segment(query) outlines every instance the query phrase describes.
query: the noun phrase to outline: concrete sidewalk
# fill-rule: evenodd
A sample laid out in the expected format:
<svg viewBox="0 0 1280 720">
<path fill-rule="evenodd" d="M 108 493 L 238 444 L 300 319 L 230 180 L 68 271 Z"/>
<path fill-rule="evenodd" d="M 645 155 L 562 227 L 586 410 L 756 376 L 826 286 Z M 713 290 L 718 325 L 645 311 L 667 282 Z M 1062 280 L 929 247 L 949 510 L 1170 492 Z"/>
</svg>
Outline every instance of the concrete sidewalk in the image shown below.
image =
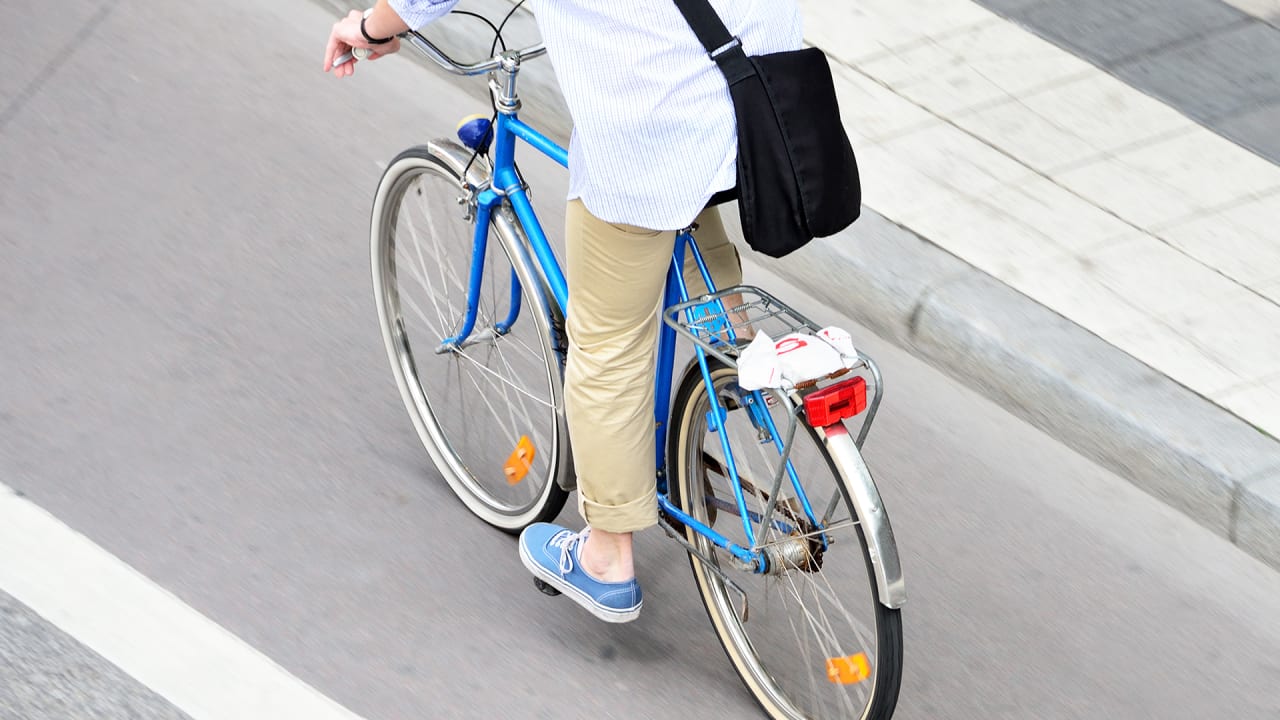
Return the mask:
<svg viewBox="0 0 1280 720">
<path fill-rule="evenodd" d="M 835 59 L 843 112 L 862 164 L 866 206 L 921 238 L 907 244 L 861 225 L 786 262 L 796 279 L 836 260 L 857 269 L 855 286 L 826 290 L 827 299 L 858 308 L 875 327 L 991 393 L 1015 411 L 1261 558 L 1280 568 L 1280 356 L 1280 169 L 1266 153 L 1276 128 L 1259 135 L 1253 152 L 1224 137 L 1211 123 L 1265 110 L 1280 96 L 1280 30 L 1214 0 L 1175 3 L 994 0 L 990 3 L 1079 54 L 1067 50 L 969 0 L 865 0 L 841 5 L 802 0 L 809 40 Z M 1183 78 L 1188 45 L 1195 49 L 1204 86 L 1221 90 L 1201 104 L 1224 109 L 1216 115 L 1163 90 L 1171 73 Z M 1118 79 L 1136 66 L 1154 78 L 1142 88 Z M 1110 30 L 1116 41 L 1089 51 L 1100 27 Z M 1243 32 L 1252 42 L 1243 56 L 1239 40 Z M 1234 134 L 1252 140 L 1248 126 Z"/>
<path fill-rule="evenodd" d="M 779 263 L 782 272 L 938 366 L 984 390 L 1012 411 L 1280 569 L 1280 243 L 1273 228 L 1280 215 L 1280 149 L 1271 157 L 1270 102 L 1280 102 L 1280 29 L 1217 0 L 1070 0 L 892 0 L 835 3 L 801 0 L 809 40 L 832 57 L 845 123 L 859 155 L 867 217 L 839 236 L 819 241 Z M 524 73 L 523 90 L 535 119 L 566 138 L 569 125 L 548 64 L 533 63 Z M 484 56 L 488 44 L 467 18 L 447 18 L 429 35 L 467 59 Z M 527 45 L 538 37 L 531 18 L 521 11 L 507 30 L 511 46 Z M 1187 98 L 1167 88 L 1194 60 L 1202 92 Z M 506 0 L 467 0 L 462 6 L 494 17 L 511 7 Z M 1239 0 L 1239 5 L 1258 13 L 1272 12 L 1275 0 Z"/>
</svg>

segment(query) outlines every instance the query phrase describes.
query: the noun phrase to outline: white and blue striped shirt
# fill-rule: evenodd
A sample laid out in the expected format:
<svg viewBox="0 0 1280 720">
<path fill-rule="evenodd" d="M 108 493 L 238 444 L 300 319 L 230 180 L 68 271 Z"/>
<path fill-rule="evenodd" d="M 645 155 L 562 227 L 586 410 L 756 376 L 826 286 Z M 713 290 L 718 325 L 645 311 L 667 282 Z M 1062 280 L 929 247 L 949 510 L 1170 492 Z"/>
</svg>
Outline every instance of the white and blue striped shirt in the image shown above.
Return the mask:
<svg viewBox="0 0 1280 720">
<path fill-rule="evenodd" d="M 688 226 L 714 193 L 734 186 L 736 179 L 736 121 L 725 80 L 671 0 L 537 0 L 536 17 L 574 123 L 569 152 L 569 199 L 580 198 L 591 213 L 602 220 L 661 230 L 679 229 Z M 800 48 L 802 36 L 800 16 L 794 0 L 709 0 L 732 34 L 740 38 L 749 56 Z M 390 0 L 390 4 L 408 25 L 417 28 L 447 13 L 459 0 Z"/>
</svg>

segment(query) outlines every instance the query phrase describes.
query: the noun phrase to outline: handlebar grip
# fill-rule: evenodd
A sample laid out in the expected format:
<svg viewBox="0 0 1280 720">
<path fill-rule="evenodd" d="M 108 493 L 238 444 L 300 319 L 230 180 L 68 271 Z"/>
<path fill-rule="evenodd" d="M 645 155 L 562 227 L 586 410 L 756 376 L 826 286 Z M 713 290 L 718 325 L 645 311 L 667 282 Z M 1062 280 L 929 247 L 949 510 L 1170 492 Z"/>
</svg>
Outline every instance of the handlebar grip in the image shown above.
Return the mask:
<svg viewBox="0 0 1280 720">
<path fill-rule="evenodd" d="M 356 48 L 352 48 L 347 52 L 334 59 L 331 67 L 337 67 L 353 60 L 363 60 L 368 58 L 374 51 L 368 48 Z"/>
</svg>

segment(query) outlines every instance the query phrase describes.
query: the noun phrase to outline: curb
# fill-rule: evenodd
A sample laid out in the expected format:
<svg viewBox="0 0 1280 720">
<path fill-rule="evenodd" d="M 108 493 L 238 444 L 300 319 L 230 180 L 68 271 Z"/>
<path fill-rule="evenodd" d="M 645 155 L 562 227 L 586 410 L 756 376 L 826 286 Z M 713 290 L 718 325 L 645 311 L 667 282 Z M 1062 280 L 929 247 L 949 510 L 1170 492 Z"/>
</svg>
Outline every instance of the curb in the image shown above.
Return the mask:
<svg viewBox="0 0 1280 720">
<path fill-rule="evenodd" d="M 922 237 L 867 210 L 860 222 L 836 236 L 818 241 L 771 265 L 776 271 L 822 301 L 841 307 L 879 334 L 985 394 L 1006 409 L 1275 568 L 1280 570 L 1280 441 L 1265 434 L 1061 316 L 970 265 Z M 835 266 L 847 280 L 839 285 L 813 284 L 811 278 L 830 275 Z"/>
<path fill-rule="evenodd" d="M 1280 571 L 1280 441 L 1265 434 L 1089 332 L 918 235 L 864 207 L 863 218 L 839 235 L 815 241 L 787 258 L 769 261 L 770 268 L 822 301 L 839 307 L 885 338 L 984 393 L 1006 409 Z M 530 117 L 563 143 L 572 125 L 549 63 L 534 63 L 521 72 L 523 94 L 530 99 Z M 432 39 L 461 58 L 485 57 L 488 49 L 471 33 L 442 25 L 433 28 Z M 449 78 L 459 88 L 487 100 L 483 83 Z M 830 277 L 837 267 L 844 284 L 812 284 L 813 277 Z M 350 0 L 315 0 L 337 12 L 351 7 Z M 526 13 L 516 13 L 513 33 L 533 23 Z M 483 0 L 496 11 L 510 7 L 510 0 Z M 736 227 L 736 213 L 726 212 L 725 222 Z"/>
</svg>

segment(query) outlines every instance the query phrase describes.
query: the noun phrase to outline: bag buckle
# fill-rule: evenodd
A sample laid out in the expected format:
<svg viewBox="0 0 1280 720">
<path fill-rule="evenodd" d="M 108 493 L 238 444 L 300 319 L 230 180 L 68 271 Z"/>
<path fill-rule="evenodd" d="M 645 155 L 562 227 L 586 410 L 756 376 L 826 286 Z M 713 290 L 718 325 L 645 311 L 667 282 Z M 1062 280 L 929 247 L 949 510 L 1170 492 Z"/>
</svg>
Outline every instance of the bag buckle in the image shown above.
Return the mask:
<svg viewBox="0 0 1280 720">
<path fill-rule="evenodd" d="M 735 35 L 729 42 L 710 52 L 709 57 L 713 60 L 717 60 L 719 56 L 736 48 L 741 47 L 741 40 Z"/>
</svg>

